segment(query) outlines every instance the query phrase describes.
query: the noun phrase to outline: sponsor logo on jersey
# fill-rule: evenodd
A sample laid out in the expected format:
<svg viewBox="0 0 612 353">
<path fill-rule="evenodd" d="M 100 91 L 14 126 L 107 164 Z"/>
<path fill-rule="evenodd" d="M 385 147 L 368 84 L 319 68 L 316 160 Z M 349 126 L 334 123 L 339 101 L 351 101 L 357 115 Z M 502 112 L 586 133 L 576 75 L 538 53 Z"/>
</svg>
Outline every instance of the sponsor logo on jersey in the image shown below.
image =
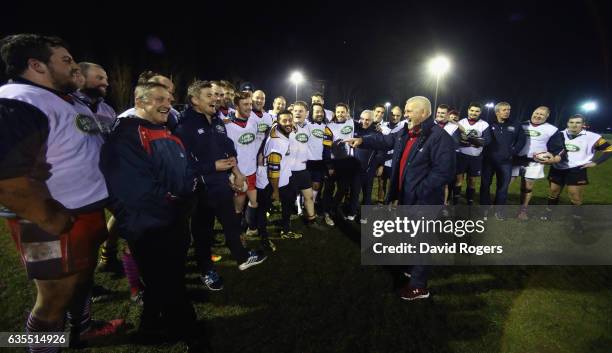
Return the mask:
<svg viewBox="0 0 612 353">
<path fill-rule="evenodd" d="M 340 132 L 343 134 L 351 134 L 349 133 L 353 132 L 353 127 L 351 126 L 346 126 L 342 128 Z"/>
<path fill-rule="evenodd" d="M 320 129 L 313 129 L 311 132 L 313 136 L 317 137 L 318 138 L 323 138 L 324 136 L 324 131 Z"/>
<path fill-rule="evenodd" d="M 572 144 L 566 143 L 565 145 L 565 149 L 569 152 L 576 152 L 580 151 L 580 147 Z"/>
<path fill-rule="evenodd" d="M 242 134 L 239 138 L 238 141 L 238 142 L 243 145 L 247 145 L 251 143 L 255 140 L 255 134 L 254 134 L 250 132 Z"/>
<path fill-rule="evenodd" d="M 308 135 L 304 133 L 297 133 L 295 137 L 298 142 L 304 143 L 308 142 Z"/>
<path fill-rule="evenodd" d="M 264 123 L 258 123 L 258 132 L 263 133 L 261 132 L 266 132 L 266 131 L 269 127 L 270 126 Z"/>
<path fill-rule="evenodd" d="M 541 135 L 542 134 L 538 131 L 534 130 L 527 129 L 529 130 L 525 130 L 525 134 L 528 136 L 533 137 L 537 137 Z"/>
</svg>

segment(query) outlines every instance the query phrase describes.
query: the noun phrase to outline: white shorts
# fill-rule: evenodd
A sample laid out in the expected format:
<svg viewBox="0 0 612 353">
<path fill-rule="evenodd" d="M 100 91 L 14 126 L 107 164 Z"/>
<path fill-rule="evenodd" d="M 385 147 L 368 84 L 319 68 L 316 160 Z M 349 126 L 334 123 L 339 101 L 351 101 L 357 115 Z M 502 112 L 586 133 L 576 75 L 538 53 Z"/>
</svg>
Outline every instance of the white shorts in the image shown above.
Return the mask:
<svg viewBox="0 0 612 353">
<path fill-rule="evenodd" d="M 545 178 L 544 165 L 540 163 L 536 162 L 529 162 L 528 166 L 514 166 L 512 170 L 512 177 L 520 176 L 519 175 L 528 179 L 541 179 Z"/>
</svg>

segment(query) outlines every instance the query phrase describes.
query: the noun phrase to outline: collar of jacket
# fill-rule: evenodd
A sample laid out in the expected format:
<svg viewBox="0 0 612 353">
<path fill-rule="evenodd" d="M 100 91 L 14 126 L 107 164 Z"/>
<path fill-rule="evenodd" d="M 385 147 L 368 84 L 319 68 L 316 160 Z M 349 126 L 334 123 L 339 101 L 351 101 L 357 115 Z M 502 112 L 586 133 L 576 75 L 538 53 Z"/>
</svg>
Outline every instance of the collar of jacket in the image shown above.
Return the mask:
<svg viewBox="0 0 612 353">
<path fill-rule="evenodd" d="M 421 137 L 430 135 L 433 127 L 436 123 L 432 117 L 430 117 L 423 121 L 420 126 L 421 128 L 420 135 Z M 402 135 L 408 135 L 409 130 L 408 126 L 410 125 L 407 122 L 402 130 Z"/>
<path fill-rule="evenodd" d="M 208 120 L 205 114 L 197 112 L 190 104 L 182 114 L 182 116 L 184 120 L 196 119 L 200 119 L 206 121 L 204 122 L 208 123 Z M 221 119 L 216 115 L 218 114 L 214 114 L 211 118 L 211 123 L 212 123 L 217 119 Z"/>
</svg>

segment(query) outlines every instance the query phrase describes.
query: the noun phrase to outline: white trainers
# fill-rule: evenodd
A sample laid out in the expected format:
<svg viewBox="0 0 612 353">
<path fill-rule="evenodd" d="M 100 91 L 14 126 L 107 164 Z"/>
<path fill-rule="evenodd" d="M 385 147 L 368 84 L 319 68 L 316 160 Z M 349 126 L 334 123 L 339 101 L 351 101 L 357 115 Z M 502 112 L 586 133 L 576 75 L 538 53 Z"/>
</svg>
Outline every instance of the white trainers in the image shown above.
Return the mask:
<svg viewBox="0 0 612 353">
<path fill-rule="evenodd" d="M 355 215 L 347 215 L 345 218 L 345 219 L 350 221 L 354 221 L 356 217 Z"/>
<path fill-rule="evenodd" d="M 333 220 L 329 214 L 327 213 L 324 214 L 324 219 L 325 223 L 329 226 L 335 226 L 335 224 Z"/>
<path fill-rule="evenodd" d="M 242 263 L 238 266 L 240 271 L 242 271 L 259 264 L 266 260 L 268 258 L 265 254 L 258 252 L 254 250 L 250 250 L 252 251 L 249 251 L 249 257 Z"/>
</svg>

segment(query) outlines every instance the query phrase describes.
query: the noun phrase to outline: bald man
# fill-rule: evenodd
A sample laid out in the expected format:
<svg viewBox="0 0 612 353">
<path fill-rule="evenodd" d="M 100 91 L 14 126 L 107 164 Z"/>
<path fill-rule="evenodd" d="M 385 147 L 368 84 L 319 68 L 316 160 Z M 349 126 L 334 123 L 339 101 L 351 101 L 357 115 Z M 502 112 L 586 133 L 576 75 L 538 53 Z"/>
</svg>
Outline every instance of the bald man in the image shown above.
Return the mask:
<svg viewBox="0 0 612 353">
<path fill-rule="evenodd" d="M 405 107 L 405 112 L 410 122 L 406 127 L 394 133 L 386 135 L 373 135 L 362 138 L 349 139 L 345 141 L 355 147 L 374 149 L 386 151 L 393 150 L 392 167 L 388 200 L 392 201 L 397 200 L 399 205 L 444 205 L 444 186 L 454 178 L 455 164 L 455 143 L 450 135 L 437 125 L 431 117 L 431 103 L 426 97 L 416 96 L 407 100 Z M 412 300 L 428 298 L 430 294 L 427 288 L 427 281 L 429 273 L 429 266 L 415 265 L 410 268 L 410 280 L 401 290 L 400 295 L 403 300 Z"/>
</svg>

